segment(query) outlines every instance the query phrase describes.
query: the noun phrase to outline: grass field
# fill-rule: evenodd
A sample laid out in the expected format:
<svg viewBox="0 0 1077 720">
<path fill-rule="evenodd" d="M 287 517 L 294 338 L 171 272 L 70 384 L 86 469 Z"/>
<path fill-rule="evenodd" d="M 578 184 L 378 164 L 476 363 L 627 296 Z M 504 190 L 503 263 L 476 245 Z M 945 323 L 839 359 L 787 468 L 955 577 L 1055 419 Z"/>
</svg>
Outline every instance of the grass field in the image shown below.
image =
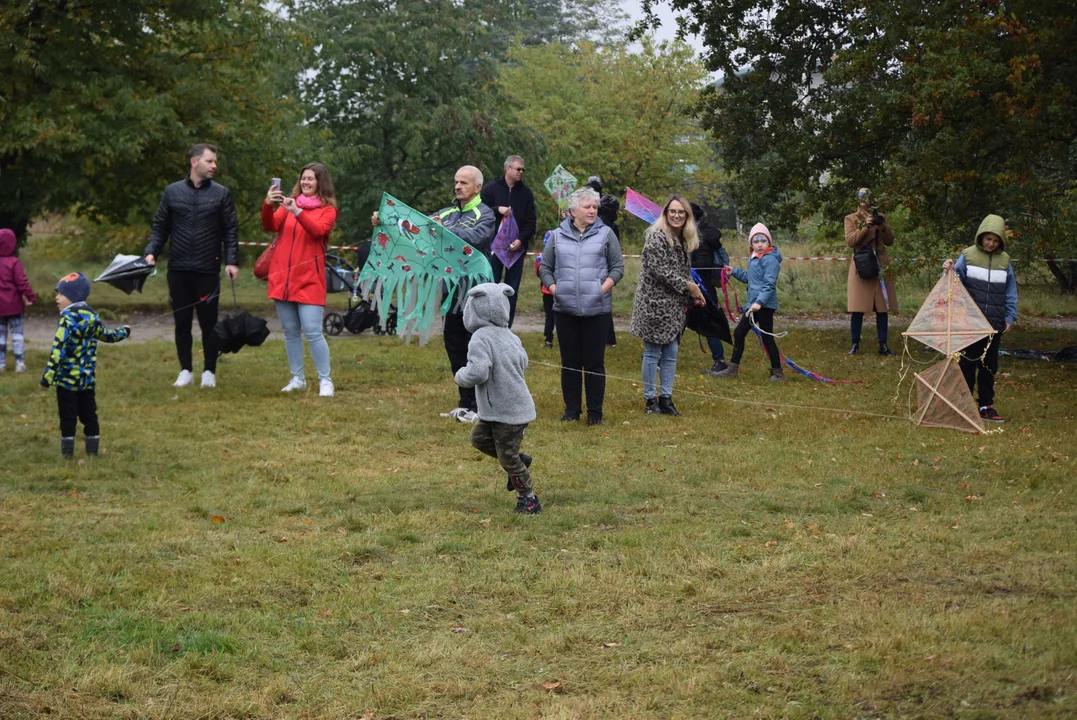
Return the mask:
<svg viewBox="0 0 1077 720">
<path fill-rule="evenodd" d="M 336 398 L 280 395 L 287 377 L 279 341 L 222 360 L 217 391 L 174 390 L 174 349 L 168 344 L 122 344 L 100 348 L 99 397 L 104 453 L 96 461 L 60 461 L 54 394 L 36 390 L 37 374 L 0 376 L 0 718 L 1062 718 L 1077 715 L 1077 606 L 1075 602 L 1074 417 L 1077 413 L 1077 375 L 1072 365 L 1003 360 L 997 406 L 1012 419 L 997 432 L 981 436 L 915 427 L 905 420 L 908 386 L 897 388 L 901 360 L 844 356 L 845 330 L 795 331 L 780 344 L 786 353 L 823 375 L 864 380 L 862 385 L 825 386 L 796 376 L 780 388 L 767 383 L 759 349 L 749 347 L 741 380 L 724 383 L 693 374 L 707 362 L 691 338 L 683 346 L 675 400 L 685 417 L 644 416 L 638 383 L 640 345 L 625 334 L 609 355 L 605 427 L 561 423 L 556 353 L 538 351 L 539 336 L 524 336 L 534 363 L 528 377 L 540 413 L 525 442 L 545 511 L 537 517 L 517 517 L 496 463 L 469 448 L 468 427 L 437 417 L 456 400 L 439 340 L 424 348 L 375 337 L 332 343 Z M 1015 346 L 1057 348 L 1059 335 L 1046 330 L 1018 330 Z M 28 356 L 39 373 L 45 354 Z"/>
</svg>

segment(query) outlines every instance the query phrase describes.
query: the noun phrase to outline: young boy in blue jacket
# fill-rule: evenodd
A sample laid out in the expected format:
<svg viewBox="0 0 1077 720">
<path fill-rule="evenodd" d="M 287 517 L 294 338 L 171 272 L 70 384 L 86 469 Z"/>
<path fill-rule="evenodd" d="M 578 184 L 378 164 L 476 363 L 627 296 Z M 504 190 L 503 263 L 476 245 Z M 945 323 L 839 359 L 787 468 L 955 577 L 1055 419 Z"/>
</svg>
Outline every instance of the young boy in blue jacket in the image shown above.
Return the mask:
<svg viewBox="0 0 1077 720">
<path fill-rule="evenodd" d="M 60 420 L 62 458 L 73 458 L 77 422 L 81 421 L 84 429 L 86 454 L 95 457 L 99 451 L 100 432 L 95 399 L 96 375 L 96 353 L 98 339 L 113 344 L 129 337 L 131 330 L 127 325 L 115 331 L 105 328 L 94 310 L 86 302 L 90 292 L 90 281 L 84 274 L 75 272 L 63 277 L 56 286 L 56 303 L 61 314 L 48 363 L 40 383 L 41 390 L 55 384 Z"/>
<path fill-rule="evenodd" d="M 733 267 L 728 271 L 737 279 L 747 284 L 747 295 L 748 311 L 743 315 L 734 332 L 734 347 L 730 362 L 724 371 L 711 374 L 715 377 L 737 378 L 746 337 L 752 328 L 753 320 L 762 333 L 762 341 L 768 353 L 771 367 L 769 381 L 784 382 L 784 376 L 780 354 L 773 335 L 773 318 L 778 307 L 777 284 L 782 258 L 781 253 L 773 243 L 771 234 L 764 224 L 758 222 L 749 233 L 751 252 L 748 270 Z"/>
<path fill-rule="evenodd" d="M 1018 289 L 1010 258 L 1005 251 L 1005 220 L 997 215 L 987 215 L 977 230 L 975 244 L 963 250 L 956 263 L 948 259 L 944 264 L 944 269 L 953 268 L 972 297 L 991 325 L 997 332 L 993 335 L 965 348 L 961 353 L 959 364 L 971 392 L 978 393 L 978 405 L 981 418 L 986 421 L 1004 423 L 1004 419 L 994 408 L 994 377 L 998 370 L 999 349 L 1002 335 L 1009 330 L 1017 320 Z"/>
</svg>

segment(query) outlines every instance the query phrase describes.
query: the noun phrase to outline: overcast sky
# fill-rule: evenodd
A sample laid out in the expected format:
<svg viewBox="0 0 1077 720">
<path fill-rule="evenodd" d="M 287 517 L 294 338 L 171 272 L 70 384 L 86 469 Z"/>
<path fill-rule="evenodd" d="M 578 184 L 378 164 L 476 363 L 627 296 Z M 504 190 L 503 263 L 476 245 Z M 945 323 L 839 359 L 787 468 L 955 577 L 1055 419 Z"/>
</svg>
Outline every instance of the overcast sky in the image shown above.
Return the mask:
<svg viewBox="0 0 1077 720">
<path fill-rule="evenodd" d="M 656 38 L 660 40 L 675 40 L 676 28 L 675 16 L 668 3 L 662 2 L 657 7 L 657 14 L 663 21 L 661 26 L 656 32 Z M 622 0 L 621 5 L 625 12 L 629 15 L 632 22 L 636 22 L 643 17 L 641 0 Z M 685 39 L 694 48 L 697 53 L 702 53 L 703 47 L 698 37 L 691 36 Z"/>
</svg>

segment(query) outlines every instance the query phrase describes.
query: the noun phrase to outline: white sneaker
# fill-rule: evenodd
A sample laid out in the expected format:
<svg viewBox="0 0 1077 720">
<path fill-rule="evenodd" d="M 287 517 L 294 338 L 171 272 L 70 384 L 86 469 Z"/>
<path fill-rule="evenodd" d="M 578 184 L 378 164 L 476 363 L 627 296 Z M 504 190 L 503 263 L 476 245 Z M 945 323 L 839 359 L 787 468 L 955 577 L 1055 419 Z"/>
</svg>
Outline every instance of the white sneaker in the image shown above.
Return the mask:
<svg viewBox="0 0 1077 720">
<path fill-rule="evenodd" d="M 176 387 L 185 387 L 193 384 L 194 380 L 193 374 L 189 371 L 185 369 L 181 371 L 173 385 Z"/>
<path fill-rule="evenodd" d="M 334 385 L 330 379 L 321 379 L 319 385 L 319 393 L 320 397 L 334 397 Z"/>
<path fill-rule="evenodd" d="M 461 407 L 457 407 L 450 411 L 445 413 L 439 413 L 440 417 L 456 419 L 459 414 L 467 411 L 466 409 Z"/>
<path fill-rule="evenodd" d="M 201 379 L 201 388 L 215 388 L 216 386 L 215 374 L 212 372 L 207 370 L 203 372 Z"/>
<path fill-rule="evenodd" d="M 17 361 L 15 367 L 15 373 L 27 373 L 27 365 L 21 361 Z"/>
<path fill-rule="evenodd" d="M 280 392 L 290 392 L 298 390 L 305 390 L 307 385 L 305 379 L 301 377 L 293 376 L 289 382 Z"/>
<path fill-rule="evenodd" d="M 454 417 L 457 422 L 464 423 L 469 423 L 473 424 L 478 421 L 479 418 L 477 412 L 463 408 L 458 408 Z"/>
</svg>

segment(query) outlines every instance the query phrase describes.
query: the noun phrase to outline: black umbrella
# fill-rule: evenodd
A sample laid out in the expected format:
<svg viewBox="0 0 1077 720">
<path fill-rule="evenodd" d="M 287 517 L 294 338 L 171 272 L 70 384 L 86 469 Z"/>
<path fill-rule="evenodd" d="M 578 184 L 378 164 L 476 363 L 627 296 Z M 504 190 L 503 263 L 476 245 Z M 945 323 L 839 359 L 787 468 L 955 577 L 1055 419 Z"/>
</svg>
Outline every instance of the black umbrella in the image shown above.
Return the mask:
<svg viewBox="0 0 1077 720">
<path fill-rule="evenodd" d="M 105 282 L 130 295 L 136 290 L 141 292 L 146 279 L 156 273 L 156 268 L 148 263 L 143 256 L 119 254 L 94 282 Z"/>
<path fill-rule="evenodd" d="M 686 326 L 690 329 L 705 337 L 717 338 L 727 343 L 732 343 L 732 339 L 727 318 L 723 311 L 706 295 L 706 304 L 702 306 L 692 305 L 687 308 L 686 315 Z"/>
<path fill-rule="evenodd" d="M 235 311 L 218 322 L 214 329 L 214 333 L 219 342 L 219 354 L 236 353 L 246 345 L 259 346 L 267 339 L 270 333 L 266 320 L 252 315 L 239 309 L 235 293 L 234 279 L 232 287 Z"/>
</svg>

